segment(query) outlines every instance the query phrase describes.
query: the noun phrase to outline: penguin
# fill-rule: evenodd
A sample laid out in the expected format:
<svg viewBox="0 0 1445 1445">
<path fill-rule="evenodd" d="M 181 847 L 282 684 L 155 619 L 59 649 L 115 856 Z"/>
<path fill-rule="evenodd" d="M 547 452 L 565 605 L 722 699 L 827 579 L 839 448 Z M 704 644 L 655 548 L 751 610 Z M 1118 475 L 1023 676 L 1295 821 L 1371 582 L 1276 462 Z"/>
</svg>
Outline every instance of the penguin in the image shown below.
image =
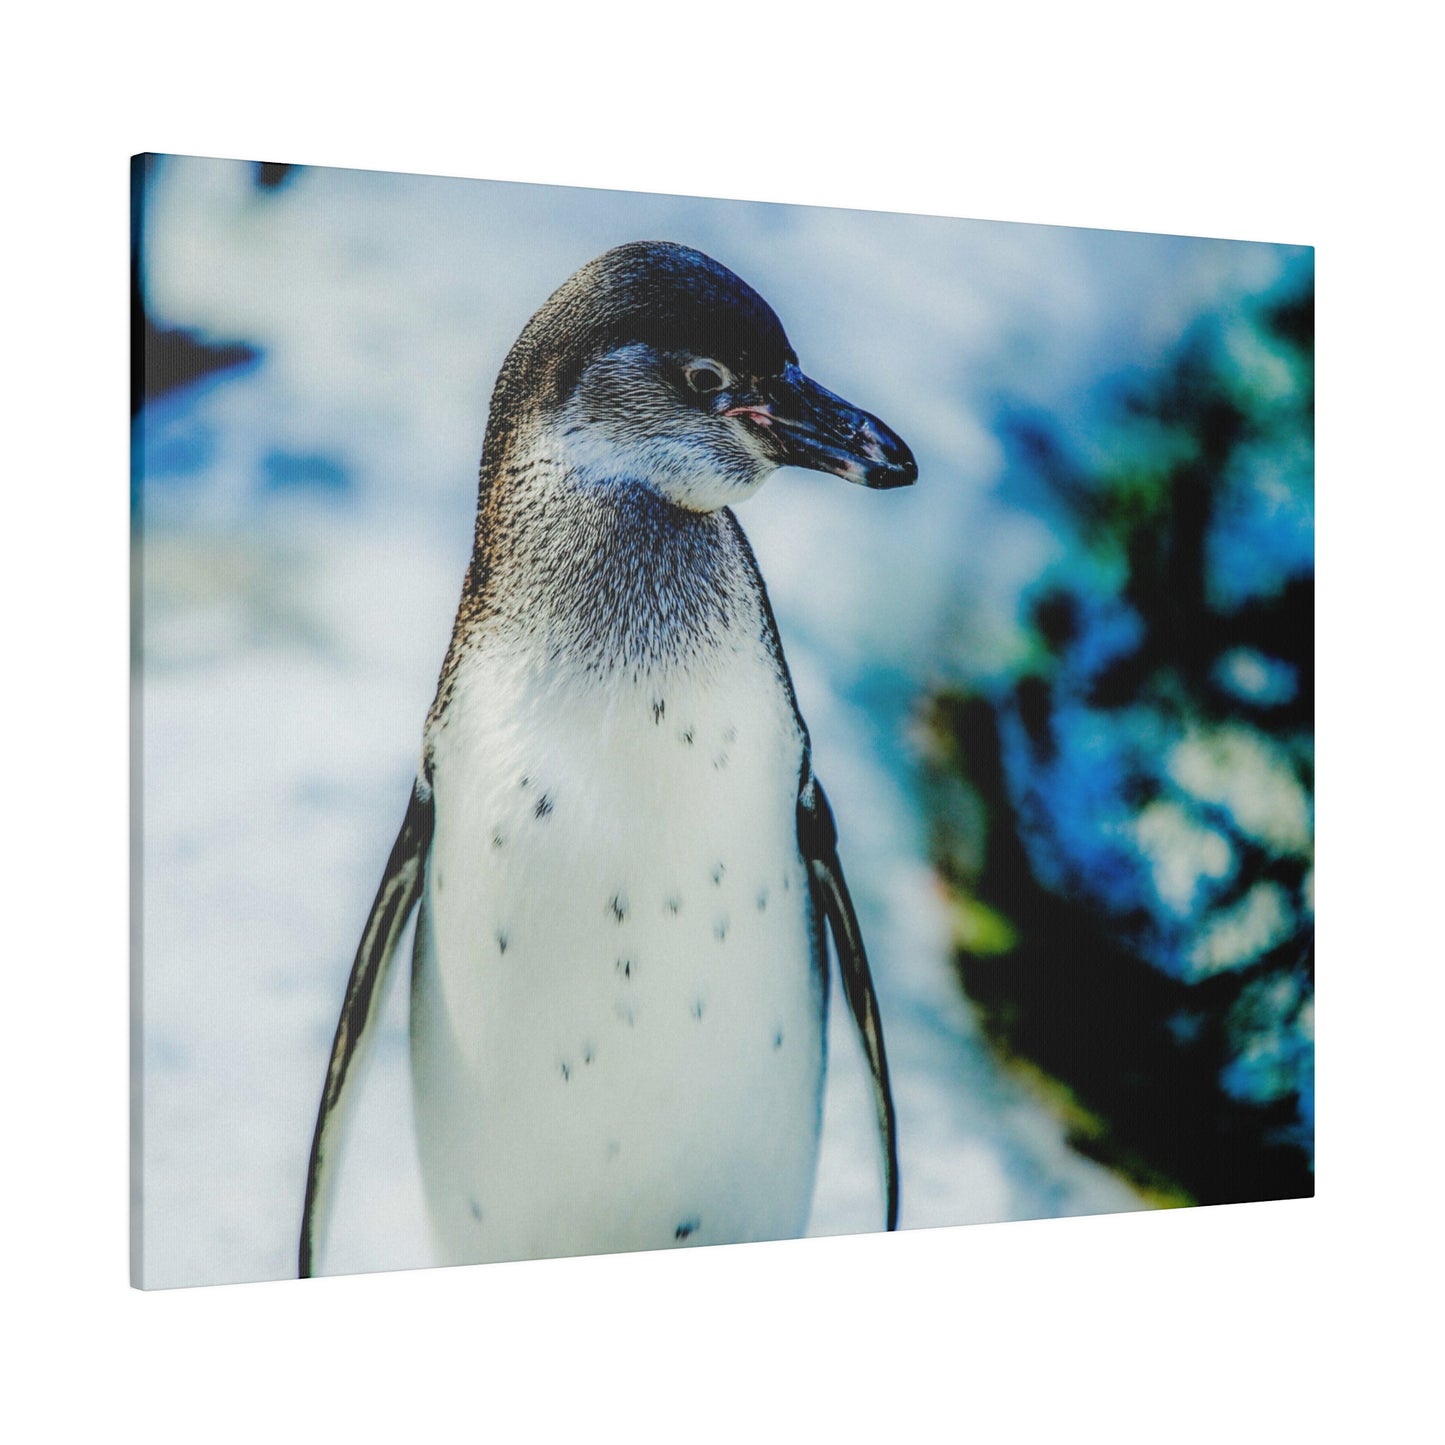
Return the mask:
<svg viewBox="0 0 1445 1445">
<path fill-rule="evenodd" d="M 899 1180 L 895 1118 L 878 1003 L 840 860 L 834 816 L 819 780 L 765 585 L 733 509 L 783 465 L 816 469 L 877 490 L 913 484 L 919 472 L 909 448 L 888 426 L 805 376 L 775 311 L 719 261 L 674 242 L 635 242 L 608 251 L 567 279 L 526 325 L 499 371 L 485 431 L 473 552 L 424 738 L 420 767 L 346 986 L 310 1150 L 299 1254 L 301 1277 L 318 1267 L 338 1151 L 393 954 L 415 908 L 410 1028 L 414 1112 L 424 1193 L 438 1263 L 466 1263 L 798 1237 L 808 1225 L 821 1134 L 831 933 L 842 986 L 871 1070 L 883 1166 L 886 1229 L 898 1226 Z"/>
</svg>

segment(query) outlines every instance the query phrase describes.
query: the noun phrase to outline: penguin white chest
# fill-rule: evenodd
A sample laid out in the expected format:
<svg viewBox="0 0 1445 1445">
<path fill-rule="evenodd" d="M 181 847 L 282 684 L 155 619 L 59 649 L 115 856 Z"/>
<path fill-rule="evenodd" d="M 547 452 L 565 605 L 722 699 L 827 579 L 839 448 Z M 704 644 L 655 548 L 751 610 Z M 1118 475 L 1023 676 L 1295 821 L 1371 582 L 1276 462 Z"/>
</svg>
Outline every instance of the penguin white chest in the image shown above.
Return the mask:
<svg viewBox="0 0 1445 1445">
<path fill-rule="evenodd" d="M 501 645 L 467 659 L 432 752 L 436 823 L 417 938 L 412 1009 L 415 1100 L 425 1185 L 439 1254 L 455 1262 L 783 1237 L 803 1233 L 811 1201 L 821 1110 L 825 976 L 804 865 L 796 843 L 796 795 L 803 743 L 788 696 L 762 643 L 726 642 L 690 667 L 601 677 Z"/>
</svg>

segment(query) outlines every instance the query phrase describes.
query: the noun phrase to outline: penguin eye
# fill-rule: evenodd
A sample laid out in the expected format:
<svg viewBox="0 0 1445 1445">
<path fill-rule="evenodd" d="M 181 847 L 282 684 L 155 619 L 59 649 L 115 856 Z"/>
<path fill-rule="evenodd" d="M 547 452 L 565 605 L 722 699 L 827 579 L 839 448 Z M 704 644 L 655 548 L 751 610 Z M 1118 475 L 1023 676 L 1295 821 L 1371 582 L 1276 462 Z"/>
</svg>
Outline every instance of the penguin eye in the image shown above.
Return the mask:
<svg viewBox="0 0 1445 1445">
<path fill-rule="evenodd" d="M 709 360 L 699 360 L 685 368 L 685 379 L 692 390 L 703 395 L 714 393 L 722 389 L 725 384 L 725 371 L 719 364 Z"/>
</svg>

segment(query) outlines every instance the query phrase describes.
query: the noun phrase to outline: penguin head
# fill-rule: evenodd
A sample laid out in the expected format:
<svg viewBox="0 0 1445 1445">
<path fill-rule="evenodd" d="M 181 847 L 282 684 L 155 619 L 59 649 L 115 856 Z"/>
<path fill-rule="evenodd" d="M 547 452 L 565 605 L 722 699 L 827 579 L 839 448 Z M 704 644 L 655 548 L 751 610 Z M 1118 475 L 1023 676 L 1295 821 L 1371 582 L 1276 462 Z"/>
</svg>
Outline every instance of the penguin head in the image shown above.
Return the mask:
<svg viewBox="0 0 1445 1445">
<path fill-rule="evenodd" d="M 907 445 L 882 422 L 806 377 L 775 313 L 759 294 L 724 266 L 695 250 L 671 243 L 643 242 L 616 247 L 573 274 L 534 316 L 512 349 L 498 380 L 488 432 L 488 450 L 506 448 L 519 428 L 539 427 L 572 470 L 599 485 L 641 481 L 675 506 L 704 513 L 744 499 L 780 466 L 793 465 L 828 472 L 873 488 L 899 487 L 916 481 L 917 467 Z"/>
</svg>

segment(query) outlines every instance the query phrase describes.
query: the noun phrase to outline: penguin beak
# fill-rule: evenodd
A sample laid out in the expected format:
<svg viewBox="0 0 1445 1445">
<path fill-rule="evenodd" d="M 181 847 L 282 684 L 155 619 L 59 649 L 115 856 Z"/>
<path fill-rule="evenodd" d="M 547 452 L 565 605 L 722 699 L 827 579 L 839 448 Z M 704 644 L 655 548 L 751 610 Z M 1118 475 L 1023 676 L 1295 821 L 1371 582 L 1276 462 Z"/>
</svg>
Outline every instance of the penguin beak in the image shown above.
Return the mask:
<svg viewBox="0 0 1445 1445">
<path fill-rule="evenodd" d="M 768 448 L 780 463 L 831 473 L 876 490 L 912 485 L 919 472 L 910 448 L 887 425 L 808 378 L 796 365 L 789 364 L 781 376 L 762 380 L 755 395 L 730 395 L 722 415 L 740 417 L 767 438 Z"/>
</svg>

